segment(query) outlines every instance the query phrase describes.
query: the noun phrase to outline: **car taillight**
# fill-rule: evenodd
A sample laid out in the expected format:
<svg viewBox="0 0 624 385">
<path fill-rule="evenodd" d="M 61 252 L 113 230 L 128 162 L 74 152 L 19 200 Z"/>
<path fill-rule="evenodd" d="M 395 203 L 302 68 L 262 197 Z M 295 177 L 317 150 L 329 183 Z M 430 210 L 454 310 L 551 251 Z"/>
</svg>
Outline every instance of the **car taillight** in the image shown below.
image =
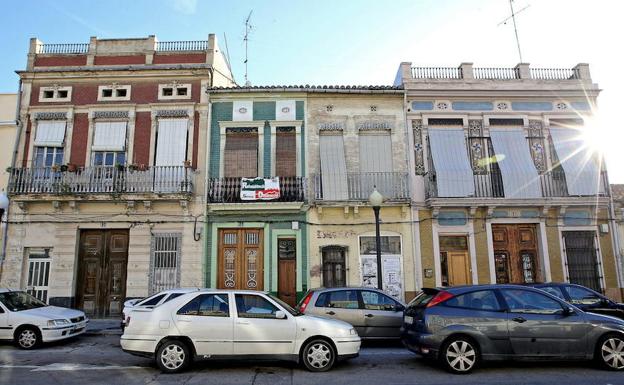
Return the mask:
<svg viewBox="0 0 624 385">
<path fill-rule="evenodd" d="M 426 307 L 429 308 L 434 306 L 449 299 L 455 297 L 450 293 L 445 291 L 441 291 L 427 303 Z"/>
<path fill-rule="evenodd" d="M 304 299 L 301 304 L 299 308 L 300 313 L 304 313 L 307 306 L 311 299 L 313 295 L 313 294 L 311 291 Z"/>
</svg>

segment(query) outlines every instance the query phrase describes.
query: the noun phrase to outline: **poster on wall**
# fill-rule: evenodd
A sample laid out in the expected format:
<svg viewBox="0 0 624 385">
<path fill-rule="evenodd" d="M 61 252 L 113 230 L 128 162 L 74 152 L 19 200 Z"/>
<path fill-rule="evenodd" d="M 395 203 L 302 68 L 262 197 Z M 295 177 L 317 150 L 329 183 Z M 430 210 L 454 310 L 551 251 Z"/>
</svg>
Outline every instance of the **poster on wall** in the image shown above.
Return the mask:
<svg viewBox="0 0 624 385">
<path fill-rule="evenodd" d="M 403 301 L 403 293 L 401 271 L 401 261 L 399 255 L 384 255 L 382 258 L 382 279 L 383 291 L 398 300 Z M 370 255 L 362 255 L 361 260 L 362 286 L 367 287 L 377 287 L 377 265 L 376 256 Z"/>
<path fill-rule="evenodd" d="M 274 178 L 241 178 L 240 200 L 269 200 L 278 199 L 280 196 L 280 191 L 279 176 Z"/>
</svg>

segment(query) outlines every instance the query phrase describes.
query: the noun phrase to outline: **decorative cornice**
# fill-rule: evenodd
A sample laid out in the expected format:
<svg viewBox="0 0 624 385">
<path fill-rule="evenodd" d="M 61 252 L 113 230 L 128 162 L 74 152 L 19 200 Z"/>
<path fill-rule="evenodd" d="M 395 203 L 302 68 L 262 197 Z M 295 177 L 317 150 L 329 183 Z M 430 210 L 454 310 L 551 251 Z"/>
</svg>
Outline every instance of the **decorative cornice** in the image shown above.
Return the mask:
<svg viewBox="0 0 624 385">
<path fill-rule="evenodd" d="M 40 113 L 35 113 L 35 120 L 66 120 L 67 118 L 66 112 L 38 112 Z"/>
<path fill-rule="evenodd" d="M 93 114 L 93 118 L 96 119 L 128 119 L 129 117 L 129 113 L 126 109 L 125 111 L 114 110 L 112 111 L 94 111 Z"/>
<path fill-rule="evenodd" d="M 188 111 L 188 110 L 170 109 L 172 110 L 157 110 L 156 113 L 156 117 L 188 117 L 189 112 Z"/>
<path fill-rule="evenodd" d="M 344 122 L 338 122 L 327 122 L 319 123 L 318 122 L 317 127 L 319 131 L 340 131 L 344 130 L 345 125 Z"/>
</svg>

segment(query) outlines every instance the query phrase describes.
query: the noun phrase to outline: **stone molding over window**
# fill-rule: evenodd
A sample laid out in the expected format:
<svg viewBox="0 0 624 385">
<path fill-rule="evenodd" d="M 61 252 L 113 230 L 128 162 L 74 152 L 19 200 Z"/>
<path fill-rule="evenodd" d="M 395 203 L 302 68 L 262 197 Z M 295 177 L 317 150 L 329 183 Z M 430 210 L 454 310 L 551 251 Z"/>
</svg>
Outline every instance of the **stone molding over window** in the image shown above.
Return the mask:
<svg viewBox="0 0 624 385">
<path fill-rule="evenodd" d="M 93 119 L 128 119 L 129 117 L 129 111 L 94 111 L 93 114 Z"/>
<path fill-rule="evenodd" d="M 416 175 L 425 175 L 426 172 L 424 163 L 423 144 L 423 123 L 422 119 L 412 120 L 412 124 L 414 139 L 415 168 Z"/>
<path fill-rule="evenodd" d="M 131 85 L 119 85 L 114 83 L 111 85 L 102 85 L 98 86 L 98 94 L 97 101 L 129 101 L 131 97 Z"/>
<path fill-rule="evenodd" d="M 68 115 L 64 112 L 39 112 L 34 114 L 34 119 L 37 120 L 66 120 Z"/>
<path fill-rule="evenodd" d="M 67 102 L 71 101 L 72 93 L 72 86 L 64 86 L 52 85 L 54 86 L 40 87 L 39 94 L 39 102 Z"/>
<path fill-rule="evenodd" d="M 167 84 L 159 84 L 158 89 L 158 100 L 191 99 L 191 89 L 192 85 L 190 83 L 180 84 L 174 81 L 174 82 Z"/>
<path fill-rule="evenodd" d="M 483 136 L 483 121 L 478 119 L 470 119 L 468 122 L 468 132 L 470 151 L 470 158 L 473 171 L 476 174 L 485 174 L 487 170 L 483 161 L 485 157 L 485 146 Z"/>
<path fill-rule="evenodd" d="M 318 131 L 343 131 L 345 128 L 345 122 L 339 121 L 334 121 L 332 122 L 326 122 L 318 123 L 317 126 Z"/>
<path fill-rule="evenodd" d="M 156 113 L 156 117 L 162 118 L 167 117 L 188 117 L 189 115 L 189 111 L 184 109 L 170 109 L 166 110 L 157 110 Z"/>
<path fill-rule="evenodd" d="M 357 124 L 357 129 L 360 131 L 371 131 L 388 130 L 392 130 L 393 126 L 392 122 L 387 121 L 371 120 L 359 122 Z"/>
</svg>

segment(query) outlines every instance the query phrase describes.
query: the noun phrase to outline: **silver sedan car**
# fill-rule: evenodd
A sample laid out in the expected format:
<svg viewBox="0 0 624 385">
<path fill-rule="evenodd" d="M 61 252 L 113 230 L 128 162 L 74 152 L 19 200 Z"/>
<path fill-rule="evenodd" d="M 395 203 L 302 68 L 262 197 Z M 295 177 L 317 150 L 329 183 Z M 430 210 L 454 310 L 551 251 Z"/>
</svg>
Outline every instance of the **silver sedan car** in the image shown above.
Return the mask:
<svg viewBox="0 0 624 385">
<path fill-rule="evenodd" d="M 402 324 L 405 305 L 377 289 L 364 287 L 356 288 L 342 287 L 344 288 L 322 288 L 310 290 L 299 304 L 298 308 L 301 313 L 336 319 L 350 323 L 356 330 L 362 339 L 377 339 L 400 338 L 400 328 Z"/>
</svg>

